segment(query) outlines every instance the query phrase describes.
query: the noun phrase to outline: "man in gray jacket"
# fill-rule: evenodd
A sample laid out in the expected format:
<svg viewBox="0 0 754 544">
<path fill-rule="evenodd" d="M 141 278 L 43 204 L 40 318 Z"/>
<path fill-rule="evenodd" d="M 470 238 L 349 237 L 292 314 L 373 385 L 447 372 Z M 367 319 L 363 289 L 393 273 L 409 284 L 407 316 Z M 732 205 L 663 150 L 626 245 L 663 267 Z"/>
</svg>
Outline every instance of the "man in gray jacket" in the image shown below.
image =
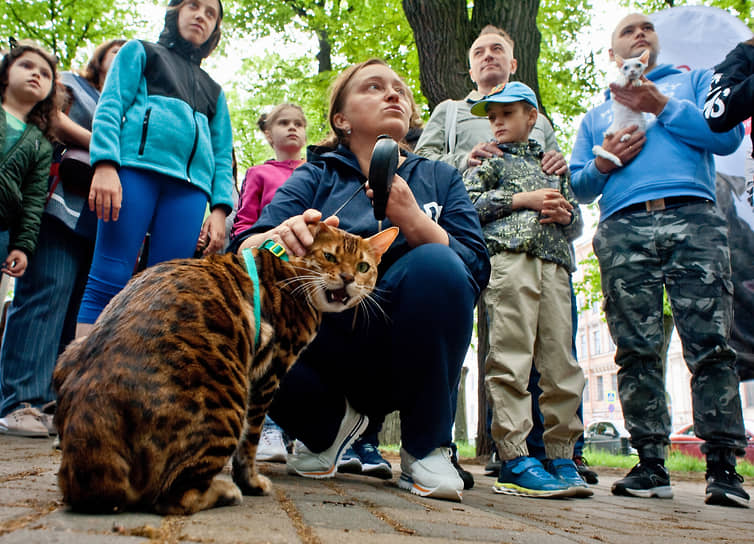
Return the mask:
<svg viewBox="0 0 754 544">
<path fill-rule="evenodd" d="M 476 87 L 462 100 L 447 99 L 436 106 L 417 143 L 415 152 L 430 159 L 443 161 L 454 166 L 462 173 L 467 169 L 479 165 L 484 158 L 503 155 L 492 135 L 490 124 L 486 118 L 472 115 L 470 111 L 471 106 L 490 92 L 496 86 L 507 83 L 517 68 L 517 61 L 514 57 L 514 42 L 505 31 L 492 25 L 486 25 L 469 48 L 469 74 Z M 558 146 L 552 126 L 547 118 L 540 113 L 529 137 L 541 145 L 545 152 L 542 159 L 542 167 L 545 173 L 562 175 L 568 171 L 568 166 Z M 485 310 L 480 306 L 478 324 L 480 369 L 484 367 L 487 349 L 486 318 L 482 318 Z M 543 427 L 539 418 L 535 417 L 533 430 L 528 440 L 533 455 L 544 454 L 542 438 Z M 582 477 L 589 483 L 596 484 L 598 480 L 597 474 L 586 466 L 581 455 L 582 438 L 576 445 L 575 461 Z M 538 405 L 536 401 L 538 374 L 534 371 L 530 388 L 533 392 L 534 412 L 539 415 Z M 500 466 L 494 453 L 493 459 L 487 466 L 488 472 L 497 472 Z"/>
</svg>

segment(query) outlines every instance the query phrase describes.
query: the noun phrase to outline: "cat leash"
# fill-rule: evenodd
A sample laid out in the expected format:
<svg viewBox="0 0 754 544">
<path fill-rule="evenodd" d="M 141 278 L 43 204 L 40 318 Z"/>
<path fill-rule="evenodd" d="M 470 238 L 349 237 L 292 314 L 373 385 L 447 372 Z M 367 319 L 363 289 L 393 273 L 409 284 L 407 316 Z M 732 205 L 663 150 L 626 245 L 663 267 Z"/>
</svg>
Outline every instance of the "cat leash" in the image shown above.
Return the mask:
<svg viewBox="0 0 754 544">
<path fill-rule="evenodd" d="M 347 200 L 331 214 L 336 216 L 354 199 L 359 192 L 363 190 L 368 181 L 373 192 L 373 211 L 375 218 L 378 222 L 378 232 L 382 232 L 382 222 L 386 217 L 386 209 L 393 178 L 397 170 L 399 155 L 398 145 L 389 135 L 379 135 L 371 157 L 368 177 Z"/>
</svg>

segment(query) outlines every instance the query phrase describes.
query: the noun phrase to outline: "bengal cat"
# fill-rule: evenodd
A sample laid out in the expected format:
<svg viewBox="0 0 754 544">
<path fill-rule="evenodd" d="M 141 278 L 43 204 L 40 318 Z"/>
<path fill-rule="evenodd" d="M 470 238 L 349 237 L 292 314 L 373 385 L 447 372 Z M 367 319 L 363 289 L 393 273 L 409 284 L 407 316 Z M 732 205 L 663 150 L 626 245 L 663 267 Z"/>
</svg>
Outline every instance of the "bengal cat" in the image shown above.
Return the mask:
<svg viewBox="0 0 754 544">
<path fill-rule="evenodd" d="M 339 312 L 368 302 L 376 282 L 378 262 L 399 232 L 395 226 L 365 240 L 321 223 L 310 227 L 315 241 L 303 258 L 291 256 L 288 263 L 264 248 L 251 250 L 257 273 L 248 270 L 244 258 L 233 254 L 197 259 L 174 260 L 153 266 L 131 280 L 104 310 L 90 335 L 71 344 L 59 358 L 52 380 L 59 396 L 55 422 L 59 431 L 62 457 L 58 480 L 64 499 L 74 510 L 103 513 L 125 510 L 141 510 L 167 514 L 190 514 L 206 508 L 240 503 L 243 495 L 268 494 L 272 487 L 268 478 L 256 472 L 255 455 L 264 418 L 280 380 L 318 331 L 322 312 Z M 233 455 L 233 483 L 216 477 Z M 258 309 L 254 309 L 255 289 L 251 277 L 258 275 Z"/>
</svg>

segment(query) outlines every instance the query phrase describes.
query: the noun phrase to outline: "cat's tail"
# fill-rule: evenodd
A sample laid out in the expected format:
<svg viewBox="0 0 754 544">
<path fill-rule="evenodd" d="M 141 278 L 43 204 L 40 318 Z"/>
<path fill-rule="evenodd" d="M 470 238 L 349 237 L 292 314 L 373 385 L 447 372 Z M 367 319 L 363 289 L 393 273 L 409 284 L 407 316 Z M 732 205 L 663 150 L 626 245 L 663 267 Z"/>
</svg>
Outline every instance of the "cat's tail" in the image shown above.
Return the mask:
<svg viewBox="0 0 754 544">
<path fill-rule="evenodd" d="M 141 494 L 134 490 L 130 481 L 131 465 L 116 448 L 107 447 L 104 443 L 106 432 L 101 436 L 87 432 L 81 433 L 79 429 L 88 428 L 94 430 L 91 422 L 77 421 L 75 415 L 67 421 L 60 422 L 62 458 L 58 475 L 58 483 L 63 495 L 63 499 L 73 510 L 78 512 L 107 514 L 127 510 L 140 502 Z"/>
<path fill-rule="evenodd" d="M 622 168 L 623 164 L 619 157 L 607 151 L 599 145 L 595 145 L 592 149 L 593 154 L 598 157 L 601 157 L 614 163 L 617 166 Z"/>
</svg>

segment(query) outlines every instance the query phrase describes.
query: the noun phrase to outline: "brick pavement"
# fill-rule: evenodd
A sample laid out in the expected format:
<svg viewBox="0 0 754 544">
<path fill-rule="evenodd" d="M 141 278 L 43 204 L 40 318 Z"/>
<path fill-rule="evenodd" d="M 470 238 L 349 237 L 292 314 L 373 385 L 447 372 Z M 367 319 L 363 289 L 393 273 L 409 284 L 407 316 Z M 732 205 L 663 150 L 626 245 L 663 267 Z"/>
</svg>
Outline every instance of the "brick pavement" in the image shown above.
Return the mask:
<svg viewBox="0 0 754 544">
<path fill-rule="evenodd" d="M 476 487 L 464 493 L 463 504 L 419 498 L 397 488 L 395 483 L 360 476 L 340 475 L 333 480 L 315 481 L 287 475 L 283 465 L 262 463 L 262 470 L 272 478 L 275 487 L 271 496 L 245 497 L 242 505 L 205 511 L 189 517 L 165 517 L 135 513 L 99 516 L 73 514 L 61 503 L 55 476 L 61 455 L 52 449 L 52 440 L 15 438 L 0 435 L 0 544 L 56 543 L 69 544 L 124 544 L 140 542 L 195 543 L 300 543 L 307 544 L 372 543 L 425 544 L 445 542 L 504 543 L 663 543 L 750 543 L 754 534 L 754 511 L 704 505 L 704 484 L 700 476 L 673 475 L 674 500 L 665 500 L 613 497 L 608 490 L 612 481 L 623 475 L 623 471 L 598 467 L 601 479 L 591 499 L 553 500 L 517 498 L 493 494 L 490 489 L 494 479 L 484 476 L 481 465 L 465 465 L 475 473 Z M 748 492 L 754 494 L 751 481 L 746 483 Z M 397 469 L 398 459 L 390 459 Z"/>
</svg>

